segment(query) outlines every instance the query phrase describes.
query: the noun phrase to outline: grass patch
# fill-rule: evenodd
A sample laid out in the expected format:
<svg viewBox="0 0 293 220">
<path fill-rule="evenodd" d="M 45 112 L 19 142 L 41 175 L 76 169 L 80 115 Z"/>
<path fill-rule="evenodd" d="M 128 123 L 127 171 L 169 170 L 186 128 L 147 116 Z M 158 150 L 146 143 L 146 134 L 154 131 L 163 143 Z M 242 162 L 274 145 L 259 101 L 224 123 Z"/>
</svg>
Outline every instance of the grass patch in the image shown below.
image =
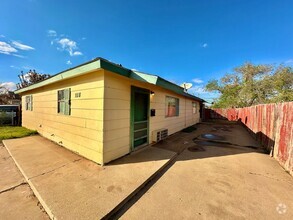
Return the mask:
<svg viewBox="0 0 293 220">
<path fill-rule="evenodd" d="M 37 134 L 37 131 L 30 130 L 26 128 L 22 127 L 12 126 L 2 126 L 4 127 L 0 127 L 0 141 L 6 139 L 18 138 L 28 136 L 35 134 Z"/>
</svg>

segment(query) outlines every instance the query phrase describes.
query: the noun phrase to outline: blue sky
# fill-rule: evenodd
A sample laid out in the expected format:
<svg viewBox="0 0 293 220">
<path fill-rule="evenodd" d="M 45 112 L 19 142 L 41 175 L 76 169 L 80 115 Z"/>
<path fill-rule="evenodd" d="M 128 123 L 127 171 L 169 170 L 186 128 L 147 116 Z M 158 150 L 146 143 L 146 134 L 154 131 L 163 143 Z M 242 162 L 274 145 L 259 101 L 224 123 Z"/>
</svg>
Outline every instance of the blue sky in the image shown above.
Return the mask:
<svg viewBox="0 0 293 220">
<path fill-rule="evenodd" d="M 255 63 L 269 63 L 293 65 L 293 0 L 232 0 L 228 1 L 220 0 L 191 1 L 175 0 L 142 1 L 136 0 L 78 1 L 61 0 L 2 0 L 0 18 L 0 82 L 10 86 L 19 81 L 17 75 L 23 70 L 35 69 L 36 72 L 54 74 L 100 56 L 129 68 L 159 75 L 178 84 L 185 82 L 192 82 L 194 86 L 191 92 L 210 101 L 215 94 L 205 93 L 202 88 L 207 81 L 214 78 L 218 79 L 233 68 L 247 61 Z"/>
</svg>

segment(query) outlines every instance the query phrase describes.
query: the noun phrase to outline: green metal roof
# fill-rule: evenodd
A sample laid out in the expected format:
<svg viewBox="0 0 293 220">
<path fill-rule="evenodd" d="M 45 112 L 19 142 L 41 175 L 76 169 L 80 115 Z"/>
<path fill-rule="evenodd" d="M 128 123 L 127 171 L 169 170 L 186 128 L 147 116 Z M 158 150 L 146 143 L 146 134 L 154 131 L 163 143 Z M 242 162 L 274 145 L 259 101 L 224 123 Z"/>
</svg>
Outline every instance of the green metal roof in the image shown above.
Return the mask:
<svg viewBox="0 0 293 220">
<path fill-rule="evenodd" d="M 116 73 L 120 75 L 140 81 L 152 84 L 166 89 L 172 91 L 176 93 L 196 100 L 201 102 L 205 102 L 204 100 L 185 92 L 183 88 L 158 76 L 128 69 L 107 60 L 99 57 L 91 61 L 61 72 L 55 75 L 54 75 L 47 79 L 40 82 L 24 88 L 15 91 L 16 94 L 20 94 L 24 92 L 39 88 L 59 81 L 69 79 L 74 77 L 83 75 L 98 69 L 104 69 Z"/>
</svg>

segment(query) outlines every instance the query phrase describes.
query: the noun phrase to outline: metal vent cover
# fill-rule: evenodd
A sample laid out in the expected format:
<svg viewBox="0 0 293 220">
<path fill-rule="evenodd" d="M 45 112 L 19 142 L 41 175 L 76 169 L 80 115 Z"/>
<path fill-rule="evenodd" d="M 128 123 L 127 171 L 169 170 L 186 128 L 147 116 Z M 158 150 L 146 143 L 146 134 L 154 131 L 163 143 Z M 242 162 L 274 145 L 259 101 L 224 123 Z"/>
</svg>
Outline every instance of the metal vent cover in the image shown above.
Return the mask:
<svg viewBox="0 0 293 220">
<path fill-rule="evenodd" d="M 152 138 L 153 142 L 158 142 L 167 138 L 168 136 L 168 129 L 161 129 L 153 131 Z"/>
</svg>

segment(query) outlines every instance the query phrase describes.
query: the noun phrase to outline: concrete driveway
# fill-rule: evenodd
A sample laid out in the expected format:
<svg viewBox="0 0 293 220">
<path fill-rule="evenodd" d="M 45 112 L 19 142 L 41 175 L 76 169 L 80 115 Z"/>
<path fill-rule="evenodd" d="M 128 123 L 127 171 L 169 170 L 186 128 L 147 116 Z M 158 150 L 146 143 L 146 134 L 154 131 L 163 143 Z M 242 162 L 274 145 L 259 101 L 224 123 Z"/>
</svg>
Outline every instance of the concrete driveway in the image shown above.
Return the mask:
<svg viewBox="0 0 293 220">
<path fill-rule="evenodd" d="M 100 219 L 119 208 L 122 204 L 145 184 L 149 179 L 163 168 L 172 158 L 176 156 L 175 152 L 157 148 L 148 147 L 135 152 L 132 154 L 119 159 L 103 167 L 76 154 L 38 135 L 28 137 L 3 141 L 10 154 L 21 171 L 25 178 L 51 219 Z"/>
<path fill-rule="evenodd" d="M 240 124 L 226 122 L 198 123 L 195 130 L 191 129 L 189 133 L 179 132 L 169 137 L 164 141 L 115 161 L 104 167 L 99 166 L 39 136 L 4 141 L 5 145 L 25 176 L 51 218 L 68 219 L 200 219 L 293 219 L 293 178 L 280 167 L 278 162 L 271 158 L 260 149 L 257 143 Z M 16 184 L 22 184 L 23 178 L 12 172 L 12 176 L 16 175 Z M 15 202 L 15 206 L 24 211 L 21 200 Z M 31 215 L 38 219 L 39 212 L 29 211 Z M 0 197 L 4 204 L 10 201 L 8 197 Z"/>
<path fill-rule="evenodd" d="M 211 123 L 198 126 L 198 130 L 192 133 L 193 137 L 197 136 L 202 133 L 206 133 L 213 134 L 225 137 L 225 142 L 233 143 L 237 145 L 226 144 L 211 143 L 198 147 L 200 145 L 194 145 L 195 148 L 185 149 L 177 158 L 173 165 L 147 190 L 142 194 L 133 199 L 131 204 L 120 211 L 116 218 L 127 219 L 293 219 L 293 181 L 291 176 L 282 169 L 278 162 L 258 150 L 238 146 L 238 145 L 251 146 L 256 144 L 245 131 L 242 126 L 234 124 L 222 125 Z M 215 130 L 214 127 L 221 127 Z"/>
</svg>

